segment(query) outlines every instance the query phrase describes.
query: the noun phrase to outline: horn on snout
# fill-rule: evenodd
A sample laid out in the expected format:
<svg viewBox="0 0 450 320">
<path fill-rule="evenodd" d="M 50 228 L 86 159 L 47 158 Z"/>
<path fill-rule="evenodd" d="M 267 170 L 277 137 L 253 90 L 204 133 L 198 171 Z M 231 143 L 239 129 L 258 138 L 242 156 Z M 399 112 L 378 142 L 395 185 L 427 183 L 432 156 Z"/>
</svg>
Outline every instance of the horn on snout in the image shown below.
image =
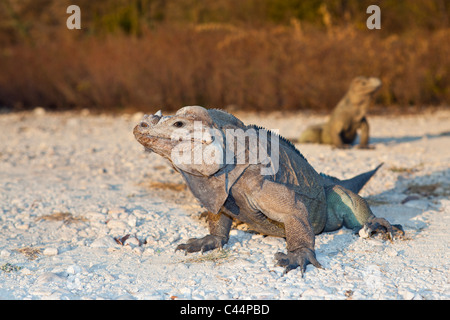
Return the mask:
<svg viewBox="0 0 450 320">
<path fill-rule="evenodd" d="M 161 111 L 160 110 L 153 115 L 144 115 L 143 122 L 146 122 L 152 125 L 156 125 L 159 121 L 161 119 L 162 115 Z"/>
</svg>

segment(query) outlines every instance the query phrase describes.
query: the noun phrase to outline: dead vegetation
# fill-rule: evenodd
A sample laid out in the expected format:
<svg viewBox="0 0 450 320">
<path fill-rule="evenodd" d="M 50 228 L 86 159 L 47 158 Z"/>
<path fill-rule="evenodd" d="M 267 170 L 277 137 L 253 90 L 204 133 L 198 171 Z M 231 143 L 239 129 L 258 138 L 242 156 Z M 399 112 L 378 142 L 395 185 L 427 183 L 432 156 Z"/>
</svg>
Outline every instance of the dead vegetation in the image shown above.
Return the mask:
<svg viewBox="0 0 450 320">
<path fill-rule="evenodd" d="M 394 166 L 388 169 L 390 170 L 390 171 L 395 173 L 399 173 L 404 174 L 402 173 L 411 174 L 418 171 L 418 169 L 417 168 L 413 168 L 399 167 Z"/>
<path fill-rule="evenodd" d="M 46 215 L 41 216 L 36 219 L 38 221 L 61 221 L 65 224 L 69 224 L 73 223 L 84 222 L 89 221 L 84 217 L 75 217 L 69 212 L 54 212 L 54 213 Z"/>
<path fill-rule="evenodd" d="M 380 77 L 384 84 L 377 96 L 377 105 L 390 105 L 389 112 L 397 107 L 446 104 L 450 99 L 450 58 L 449 26 L 450 6 L 443 0 L 386 0 L 330 0 L 239 0 L 194 1 L 164 0 L 106 0 L 102 1 L 74 0 L 70 3 L 80 6 L 82 13 L 81 30 L 68 30 L 66 26 L 67 1 L 47 0 L 1 0 L 0 8 L 0 105 L 20 110 L 40 106 L 54 110 L 85 108 L 106 111 L 175 109 L 192 104 L 223 108 L 230 106 L 240 109 L 261 111 L 311 109 L 323 111 L 332 109 L 347 90 L 350 80 L 359 75 Z M 374 4 L 380 5 L 383 9 L 381 30 L 370 30 L 366 27 L 367 7 Z"/>
<path fill-rule="evenodd" d="M 425 197 L 433 197 L 446 196 L 450 196 L 450 186 L 442 183 L 434 183 L 430 184 L 422 184 L 424 185 L 416 184 L 412 184 L 403 192 L 409 195 L 419 195 Z"/>
<path fill-rule="evenodd" d="M 383 37 L 378 34 L 350 27 L 334 27 L 327 32 L 312 29 L 299 31 L 295 24 L 282 26 L 258 28 L 247 26 L 205 28 L 204 26 L 163 26 L 145 32 L 137 38 L 120 35 L 112 37 L 74 38 L 65 33 L 32 45 L 12 45 L 0 51 L 0 104 L 18 109 L 39 106 L 55 110 L 71 108 L 84 108 L 118 112 L 126 110 L 154 111 L 158 109 L 175 110 L 181 106 L 194 104 L 222 108 L 234 106 L 240 110 L 262 111 L 312 109 L 317 110 L 331 110 L 346 91 L 352 78 L 359 75 L 378 76 L 384 83 L 376 97 L 376 104 L 396 106 L 425 105 L 438 105 L 450 100 L 450 79 L 446 71 L 450 68 L 450 45 L 448 40 L 450 29 L 433 32 L 421 32 L 407 36 L 392 35 Z"/>
<path fill-rule="evenodd" d="M 40 248 L 32 247 L 22 247 L 24 248 L 15 249 L 15 251 L 20 253 L 24 255 L 30 260 L 35 260 L 41 254 L 41 250 Z"/>
<path fill-rule="evenodd" d="M 182 261 L 184 263 L 198 263 L 213 262 L 217 264 L 223 263 L 230 260 L 234 259 L 232 256 L 231 251 L 226 249 L 222 249 L 220 250 L 214 250 L 206 254 L 192 256 Z"/>
<path fill-rule="evenodd" d="M 175 183 L 166 182 L 152 181 L 147 181 L 142 183 L 141 182 L 140 186 L 150 189 L 167 190 L 175 191 L 177 192 L 186 191 L 186 186 L 185 184 Z"/>
</svg>

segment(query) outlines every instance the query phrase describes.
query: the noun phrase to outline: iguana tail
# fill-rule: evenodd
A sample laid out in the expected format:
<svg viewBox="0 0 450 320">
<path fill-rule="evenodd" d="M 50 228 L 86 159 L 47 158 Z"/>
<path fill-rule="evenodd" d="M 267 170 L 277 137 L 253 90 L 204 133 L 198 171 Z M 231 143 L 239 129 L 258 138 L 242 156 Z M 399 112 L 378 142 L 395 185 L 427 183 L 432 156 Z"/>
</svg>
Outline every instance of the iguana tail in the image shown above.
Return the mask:
<svg viewBox="0 0 450 320">
<path fill-rule="evenodd" d="M 321 143 L 322 141 L 322 137 L 321 139 L 323 128 L 323 124 L 318 124 L 320 125 L 314 125 L 309 127 L 302 133 L 300 137 L 297 141 L 299 143 Z"/>
<path fill-rule="evenodd" d="M 340 180 L 337 178 L 321 173 L 321 176 L 325 178 L 325 184 L 336 184 L 342 186 L 356 194 L 358 194 L 363 187 L 377 171 L 383 164 L 383 162 L 374 169 L 356 176 L 350 179 L 344 180 Z"/>
</svg>

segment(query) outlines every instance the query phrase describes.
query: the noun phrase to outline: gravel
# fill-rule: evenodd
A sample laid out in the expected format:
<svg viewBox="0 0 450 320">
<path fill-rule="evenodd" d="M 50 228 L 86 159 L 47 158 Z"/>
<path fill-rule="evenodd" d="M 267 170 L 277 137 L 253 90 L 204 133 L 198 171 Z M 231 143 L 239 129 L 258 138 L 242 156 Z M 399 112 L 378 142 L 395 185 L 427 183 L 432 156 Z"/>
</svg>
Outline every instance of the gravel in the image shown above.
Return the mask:
<svg viewBox="0 0 450 320">
<path fill-rule="evenodd" d="M 252 232 L 244 225 L 238 225 L 231 231 L 229 243 L 222 249 L 203 254 L 175 252 L 175 247 L 193 237 L 201 237 L 207 234 L 207 225 L 200 215 L 204 210 L 183 186 L 182 178 L 158 155 L 146 153 L 134 139 L 132 129 L 142 115 L 92 115 L 87 112 L 49 113 L 39 108 L 34 112 L 0 114 L 0 299 L 315 299 L 450 299 L 449 271 L 450 175 L 450 110 L 441 110 L 415 115 L 373 116 L 369 119 L 374 150 L 338 150 L 319 145 L 297 145 L 316 170 L 346 179 L 381 164 L 385 164 L 360 193 L 368 199 L 375 214 L 405 227 L 406 239 L 390 241 L 362 238 L 345 229 L 316 236 L 316 254 L 324 269 L 317 269 L 309 265 L 302 279 L 299 269 L 283 275 L 283 268 L 274 266 L 273 254 L 286 249 L 284 239 L 263 236 Z M 279 113 L 264 115 L 240 113 L 239 117 L 247 123 L 254 123 L 276 130 L 288 138 L 296 138 L 307 125 L 321 121 L 324 117 L 298 113 L 283 116 Z"/>
</svg>

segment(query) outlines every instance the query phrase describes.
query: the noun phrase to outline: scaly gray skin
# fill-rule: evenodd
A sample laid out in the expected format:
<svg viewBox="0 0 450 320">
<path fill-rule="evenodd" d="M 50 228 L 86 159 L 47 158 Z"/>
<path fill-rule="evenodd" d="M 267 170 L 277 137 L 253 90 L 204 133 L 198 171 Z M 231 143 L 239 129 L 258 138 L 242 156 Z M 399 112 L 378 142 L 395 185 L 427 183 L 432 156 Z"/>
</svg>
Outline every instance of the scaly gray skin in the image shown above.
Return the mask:
<svg viewBox="0 0 450 320">
<path fill-rule="evenodd" d="M 377 78 L 373 77 L 368 78 L 364 77 L 357 77 L 352 80 L 348 91 L 335 108 L 331 114 L 330 118 L 326 123 L 312 126 L 306 129 L 300 137 L 298 142 L 303 143 L 316 143 L 331 144 L 339 148 L 347 148 L 356 138 L 357 134 L 357 130 L 361 130 L 361 136 L 359 148 L 369 148 L 369 126 L 366 117 L 367 112 L 373 100 L 374 93 L 381 87 L 381 80 Z"/>
<path fill-rule="evenodd" d="M 374 217 L 366 201 L 356 194 L 377 169 L 348 180 L 341 181 L 333 177 L 318 174 L 296 148 L 287 140 L 278 136 L 279 146 L 279 167 L 277 172 L 270 175 L 261 175 L 262 163 L 249 162 L 252 150 L 245 146 L 245 162 L 232 161 L 206 162 L 187 164 L 176 161 L 173 150 L 183 148 L 195 148 L 195 152 L 212 151 L 211 155 L 218 151 L 236 147 L 238 142 L 227 146 L 225 129 L 265 130 L 255 126 L 247 126 L 231 114 L 218 110 L 209 110 L 196 106 L 182 108 L 173 116 L 164 116 L 159 112 L 154 115 L 146 116 L 134 129 L 135 138 L 148 150 L 153 151 L 169 160 L 177 171 L 181 173 L 192 193 L 209 212 L 208 219 L 210 234 L 200 239 L 191 239 L 185 244 L 181 244 L 176 248 L 188 252 L 202 252 L 222 247 L 228 240 L 233 218 L 248 224 L 255 230 L 264 234 L 286 238 L 287 246 L 287 253 L 276 253 L 275 258 L 279 266 L 285 266 L 285 273 L 300 266 L 302 275 L 309 263 L 321 268 L 314 251 L 315 234 L 335 230 L 343 226 L 357 230 L 364 226 L 371 233 L 377 231 L 386 232 L 392 237 L 393 227 L 384 219 Z M 195 121 L 201 121 L 203 130 L 200 136 L 194 134 Z M 267 150 L 271 150 L 273 137 L 269 133 Z M 184 134 L 179 134 L 179 128 L 185 129 Z"/>
</svg>

